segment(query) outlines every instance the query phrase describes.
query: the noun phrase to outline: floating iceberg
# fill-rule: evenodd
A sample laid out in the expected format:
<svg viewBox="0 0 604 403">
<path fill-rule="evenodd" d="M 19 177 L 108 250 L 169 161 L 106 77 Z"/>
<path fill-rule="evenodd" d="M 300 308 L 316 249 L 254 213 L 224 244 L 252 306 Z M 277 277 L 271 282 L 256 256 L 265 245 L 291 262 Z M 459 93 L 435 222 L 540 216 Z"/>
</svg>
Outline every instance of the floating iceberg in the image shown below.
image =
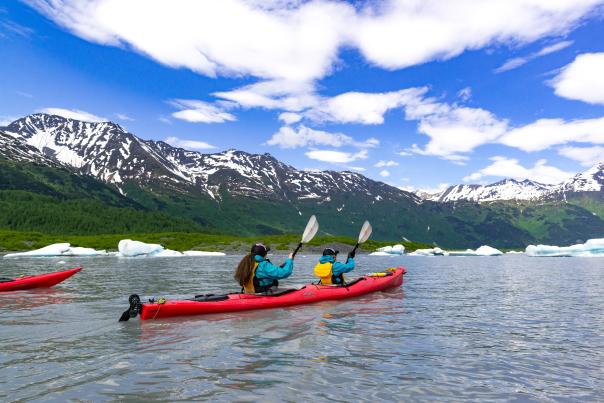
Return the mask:
<svg viewBox="0 0 604 403">
<path fill-rule="evenodd" d="M 475 250 L 469 249 L 465 251 L 456 251 L 448 252 L 452 256 L 495 256 L 504 255 L 501 251 L 492 247 L 484 245 Z"/>
<path fill-rule="evenodd" d="M 68 243 L 57 243 L 35 250 L 24 252 L 6 254 L 4 258 L 19 257 L 45 257 L 68 256 L 90 256 L 105 255 L 107 254 L 105 250 L 98 251 L 91 248 L 73 247 Z"/>
<path fill-rule="evenodd" d="M 119 252 L 117 255 L 121 257 L 174 257 L 191 256 L 195 257 L 202 256 L 225 256 L 225 253 L 219 252 L 191 251 L 180 252 L 168 249 L 164 249 L 160 244 L 147 244 L 142 242 L 126 239 L 119 242 L 118 247 Z"/>
<path fill-rule="evenodd" d="M 591 239 L 583 244 L 577 244 L 566 247 L 543 245 L 529 245 L 526 249 L 526 255 L 534 257 L 604 257 L 604 238 L 599 239 Z"/>
<path fill-rule="evenodd" d="M 400 244 L 397 244 L 397 245 L 378 248 L 376 252 L 371 253 L 370 256 L 381 256 L 400 255 L 404 254 L 404 250 L 405 250 L 404 246 Z"/>
<path fill-rule="evenodd" d="M 520 251 L 512 251 L 514 250 L 506 252 L 506 254 L 524 254 L 524 252 Z"/>
<path fill-rule="evenodd" d="M 118 256 L 123 257 L 150 256 L 162 252 L 164 249 L 162 245 L 156 244 L 147 244 L 139 241 L 135 241 L 128 239 L 123 239 L 118 244 L 118 249 L 119 253 Z"/>
<path fill-rule="evenodd" d="M 196 257 L 203 256 L 225 256 L 226 254 L 222 252 L 218 252 L 200 251 L 186 251 L 182 253 L 186 256 Z"/>
<path fill-rule="evenodd" d="M 438 247 L 434 247 L 436 248 L 426 249 L 418 249 L 415 251 L 409 254 L 409 256 L 448 256 L 450 252 L 447 252 Z"/>
</svg>

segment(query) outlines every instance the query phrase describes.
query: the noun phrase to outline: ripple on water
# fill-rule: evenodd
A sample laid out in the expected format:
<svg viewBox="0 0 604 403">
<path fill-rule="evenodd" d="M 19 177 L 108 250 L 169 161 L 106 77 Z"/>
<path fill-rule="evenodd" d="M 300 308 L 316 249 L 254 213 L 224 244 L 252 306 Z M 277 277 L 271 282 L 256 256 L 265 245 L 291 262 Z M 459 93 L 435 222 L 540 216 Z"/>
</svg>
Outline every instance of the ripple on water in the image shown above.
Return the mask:
<svg viewBox="0 0 604 403">
<path fill-rule="evenodd" d="M 520 255 L 497 258 L 359 258 L 363 273 L 402 263 L 409 269 L 402 289 L 365 296 L 358 299 L 271 310 L 157 321 L 117 323 L 130 294 L 173 297 L 233 290 L 232 269 L 240 258 L 231 256 L 217 258 L 156 259 L 70 258 L 60 267 L 84 265 L 84 270 L 55 289 L 0 294 L 0 335 L 4 345 L 0 359 L 0 399 L 4 401 L 23 400 L 249 400 L 290 401 L 331 399 L 336 401 L 449 400 L 602 400 L 604 349 L 604 261 L 600 259 L 531 259 Z M 3 273 L 26 274 L 54 270 L 58 264 L 51 259 L 0 260 Z M 303 284 L 313 279 L 311 269 L 316 256 L 301 256 L 296 262 L 296 272 L 287 284 Z"/>
</svg>

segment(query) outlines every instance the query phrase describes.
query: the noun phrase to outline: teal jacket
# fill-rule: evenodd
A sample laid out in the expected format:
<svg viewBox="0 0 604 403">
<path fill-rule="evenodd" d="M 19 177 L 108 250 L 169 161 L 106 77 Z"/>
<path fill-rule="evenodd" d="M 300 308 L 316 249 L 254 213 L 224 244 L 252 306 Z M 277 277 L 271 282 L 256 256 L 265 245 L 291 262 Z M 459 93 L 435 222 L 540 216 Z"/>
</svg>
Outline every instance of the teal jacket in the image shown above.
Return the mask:
<svg viewBox="0 0 604 403">
<path fill-rule="evenodd" d="M 338 262 L 336 261 L 335 256 L 329 255 L 320 257 L 320 263 L 333 262 L 332 269 L 333 276 L 338 276 L 344 273 L 347 273 L 351 271 L 355 268 L 355 262 L 353 258 L 348 258 L 346 263 Z"/>
<path fill-rule="evenodd" d="M 268 286 L 272 284 L 274 280 L 278 280 L 286 278 L 292 274 L 294 260 L 288 258 L 282 266 L 277 266 L 272 264 L 269 259 L 264 258 L 256 254 L 255 259 L 259 264 L 256 270 L 255 275 L 261 286 Z"/>
</svg>

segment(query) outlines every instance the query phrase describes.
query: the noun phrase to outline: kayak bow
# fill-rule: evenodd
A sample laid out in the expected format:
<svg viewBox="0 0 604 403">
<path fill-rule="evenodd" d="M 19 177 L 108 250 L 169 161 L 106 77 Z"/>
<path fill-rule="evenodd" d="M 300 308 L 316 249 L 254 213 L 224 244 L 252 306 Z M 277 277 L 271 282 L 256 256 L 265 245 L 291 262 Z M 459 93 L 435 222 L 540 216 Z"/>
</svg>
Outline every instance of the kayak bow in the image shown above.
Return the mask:
<svg viewBox="0 0 604 403">
<path fill-rule="evenodd" d="M 69 270 L 37 275 L 16 278 L 2 281 L 0 279 L 0 292 L 7 291 L 23 290 L 39 288 L 46 288 L 51 287 L 63 281 L 72 276 L 83 269 L 80 268 L 75 268 Z"/>
<path fill-rule="evenodd" d="M 232 312 L 262 309 L 279 308 L 330 300 L 341 300 L 401 286 L 403 282 L 403 276 L 406 271 L 402 266 L 382 273 L 372 273 L 352 281 L 344 285 L 325 285 L 309 284 L 299 289 L 294 289 L 279 291 L 273 294 L 249 294 L 239 293 L 220 295 L 200 295 L 188 300 L 166 300 L 162 298 L 145 303 L 141 303 L 139 296 L 134 294 L 129 297 L 130 308 L 122 314 L 120 321 L 125 321 L 140 314 L 141 320 L 158 319 L 162 318 Z"/>
</svg>

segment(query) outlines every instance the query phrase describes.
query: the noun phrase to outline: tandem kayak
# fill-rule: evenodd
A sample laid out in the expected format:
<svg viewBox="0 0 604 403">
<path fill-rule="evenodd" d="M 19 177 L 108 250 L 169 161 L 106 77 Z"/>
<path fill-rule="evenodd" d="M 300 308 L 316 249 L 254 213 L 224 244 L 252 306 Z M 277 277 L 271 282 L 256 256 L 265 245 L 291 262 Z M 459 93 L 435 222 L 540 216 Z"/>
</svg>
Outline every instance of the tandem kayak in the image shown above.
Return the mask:
<svg viewBox="0 0 604 403">
<path fill-rule="evenodd" d="M 0 279 L 0 292 L 7 291 L 23 290 L 39 288 L 46 288 L 51 287 L 63 281 L 72 276 L 83 269 L 80 268 L 74 268 L 74 269 L 38 275 L 19 277 L 11 279 Z"/>
<path fill-rule="evenodd" d="M 232 312 L 262 309 L 278 308 L 330 300 L 341 300 L 401 286 L 403 282 L 403 276 L 406 270 L 402 267 L 379 273 L 374 273 L 361 277 L 342 286 L 309 284 L 299 289 L 293 289 L 278 291 L 273 294 L 251 294 L 237 293 L 221 295 L 200 295 L 188 300 L 168 300 L 161 298 L 143 304 L 135 293 L 129 297 L 130 308 L 122 314 L 120 321 L 125 321 L 140 314 L 141 320 L 157 319 L 181 316 L 185 316 Z"/>
</svg>

